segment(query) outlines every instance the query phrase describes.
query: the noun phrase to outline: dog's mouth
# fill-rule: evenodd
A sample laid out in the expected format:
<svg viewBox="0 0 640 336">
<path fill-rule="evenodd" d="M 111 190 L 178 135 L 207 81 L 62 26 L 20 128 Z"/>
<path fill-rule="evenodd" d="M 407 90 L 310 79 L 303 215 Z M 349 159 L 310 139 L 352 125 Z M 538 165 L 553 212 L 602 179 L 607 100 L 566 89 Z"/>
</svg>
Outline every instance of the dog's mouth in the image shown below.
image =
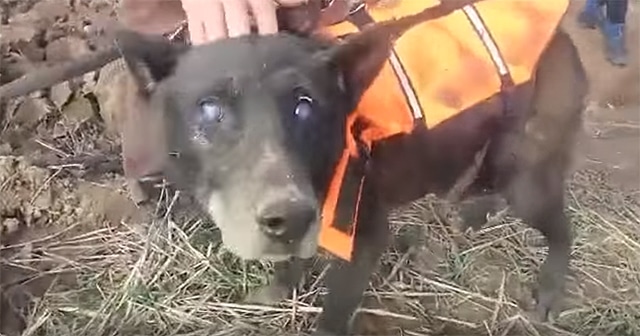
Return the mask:
<svg viewBox="0 0 640 336">
<path fill-rule="evenodd" d="M 300 241 L 290 240 L 282 242 L 267 238 L 270 240 L 267 250 L 266 254 L 273 256 L 291 256 L 296 255 L 300 245 Z"/>
<path fill-rule="evenodd" d="M 269 241 L 265 249 L 264 258 L 270 261 L 281 261 L 292 257 L 309 258 L 314 255 L 317 249 L 317 235 L 318 229 L 314 226 L 310 227 L 304 237 L 297 239 L 291 239 L 283 241 L 267 238 Z"/>
<path fill-rule="evenodd" d="M 235 188 L 210 192 L 206 192 L 206 196 L 200 198 L 200 202 L 209 216 L 221 231 L 223 245 L 229 250 L 243 259 L 252 260 L 269 260 L 276 261 L 298 256 L 311 257 L 316 251 L 320 224 L 319 220 L 320 216 L 318 203 L 309 192 L 299 191 L 303 188 L 296 185 L 284 187 L 258 188 L 254 185 L 245 186 L 238 183 L 231 186 Z M 258 193 L 260 197 L 247 197 L 251 192 Z"/>
<path fill-rule="evenodd" d="M 305 259 L 313 257 L 317 253 L 319 225 L 315 224 L 310 226 L 304 236 L 293 239 L 287 239 L 275 238 L 266 234 L 255 228 L 255 226 L 249 224 L 244 227 L 254 227 L 246 231 L 230 229 L 228 226 L 220 227 L 222 234 L 222 242 L 225 248 L 232 253 L 245 260 L 258 260 L 274 262 L 284 261 L 293 257 Z"/>
<path fill-rule="evenodd" d="M 302 237 L 290 238 L 277 238 L 264 233 L 252 223 L 243 225 L 244 231 L 240 227 L 218 226 L 222 234 L 222 243 L 226 249 L 244 260 L 260 260 L 276 262 L 285 260 L 292 257 L 307 259 L 312 257 L 316 254 L 318 246 L 319 224 L 314 224 L 310 226 Z"/>
</svg>

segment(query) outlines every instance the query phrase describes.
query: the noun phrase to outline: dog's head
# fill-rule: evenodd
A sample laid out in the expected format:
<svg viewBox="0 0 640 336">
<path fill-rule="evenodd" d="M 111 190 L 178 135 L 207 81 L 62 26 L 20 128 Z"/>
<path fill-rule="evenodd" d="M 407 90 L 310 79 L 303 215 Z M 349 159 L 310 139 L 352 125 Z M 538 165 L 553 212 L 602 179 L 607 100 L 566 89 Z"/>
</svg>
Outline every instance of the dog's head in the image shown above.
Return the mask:
<svg viewBox="0 0 640 336">
<path fill-rule="evenodd" d="M 149 141 L 162 142 L 165 152 L 148 154 L 166 156 L 165 173 L 170 182 L 193 194 L 220 228 L 225 246 L 244 258 L 279 260 L 293 256 L 309 257 L 316 252 L 320 208 L 334 168 L 345 144 L 346 120 L 361 96 L 378 74 L 389 54 L 392 41 L 397 35 L 419 21 L 414 19 L 377 25 L 347 39 L 344 43 L 332 44 L 286 34 L 234 38 L 196 47 L 171 44 L 160 38 L 145 37 L 131 32 L 120 32 L 117 39 L 142 98 L 162 121 L 164 134 L 150 134 Z M 140 131 L 145 133 L 145 125 L 140 125 Z"/>
</svg>

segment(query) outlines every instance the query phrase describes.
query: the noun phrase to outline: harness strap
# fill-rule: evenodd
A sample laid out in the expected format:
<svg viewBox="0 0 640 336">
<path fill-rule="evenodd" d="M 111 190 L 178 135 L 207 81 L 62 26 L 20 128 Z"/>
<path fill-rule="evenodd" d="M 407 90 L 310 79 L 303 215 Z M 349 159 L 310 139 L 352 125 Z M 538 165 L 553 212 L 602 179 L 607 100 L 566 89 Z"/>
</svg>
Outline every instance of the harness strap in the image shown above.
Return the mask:
<svg viewBox="0 0 640 336">
<path fill-rule="evenodd" d="M 513 89 L 515 86 L 512 76 L 501 52 L 489 30 L 477 9 L 475 5 L 470 4 L 463 7 L 462 9 L 473 28 L 483 43 L 495 67 L 501 83 L 500 94 L 503 105 L 503 114 L 506 116 L 510 116 L 513 109 L 512 98 Z"/>
<path fill-rule="evenodd" d="M 347 151 L 343 152 L 343 159 L 347 161 L 344 169 L 344 173 L 338 196 L 337 203 L 335 207 L 335 215 L 331 226 L 343 233 L 351 235 L 355 235 L 355 224 L 357 221 L 358 212 L 364 180 L 366 167 L 370 157 L 370 148 L 362 141 L 360 135 L 367 125 L 361 120 L 356 120 L 352 126 L 351 131 L 356 143 L 358 155 L 354 156 Z"/>
<path fill-rule="evenodd" d="M 499 133 L 503 134 L 513 119 L 517 118 L 514 107 L 514 94 L 515 84 L 512 76 L 501 52 L 489 30 L 477 9 L 472 3 L 463 7 L 462 9 L 473 28 L 483 43 L 488 53 L 492 60 L 500 79 L 501 85 L 499 95 L 501 99 L 502 107 L 502 118 L 499 119 L 497 127 Z M 467 192 L 469 187 L 480 177 L 482 166 L 486 158 L 491 158 L 494 154 L 494 147 L 490 145 L 496 138 L 488 140 L 478 154 L 481 154 L 481 160 L 476 160 L 468 170 L 458 181 L 459 189 L 455 198 L 461 198 Z"/>
</svg>

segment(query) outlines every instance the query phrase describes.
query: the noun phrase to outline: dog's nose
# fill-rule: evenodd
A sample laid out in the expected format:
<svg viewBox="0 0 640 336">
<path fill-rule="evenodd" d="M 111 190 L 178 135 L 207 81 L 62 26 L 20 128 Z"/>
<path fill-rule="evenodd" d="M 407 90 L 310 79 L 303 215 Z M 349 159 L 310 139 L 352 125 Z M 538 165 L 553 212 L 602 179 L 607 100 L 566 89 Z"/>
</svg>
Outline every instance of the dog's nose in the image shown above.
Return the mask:
<svg viewBox="0 0 640 336">
<path fill-rule="evenodd" d="M 258 211 L 257 216 L 257 221 L 263 231 L 268 235 L 274 238 L 287 241 L 301 239 L 307 231 L 310 226 L 316 219 L 317 213 L 317 209 L 311 202 L 297 199 L 286 199 L 271 202 L 267 204 Z"/>
</svg>

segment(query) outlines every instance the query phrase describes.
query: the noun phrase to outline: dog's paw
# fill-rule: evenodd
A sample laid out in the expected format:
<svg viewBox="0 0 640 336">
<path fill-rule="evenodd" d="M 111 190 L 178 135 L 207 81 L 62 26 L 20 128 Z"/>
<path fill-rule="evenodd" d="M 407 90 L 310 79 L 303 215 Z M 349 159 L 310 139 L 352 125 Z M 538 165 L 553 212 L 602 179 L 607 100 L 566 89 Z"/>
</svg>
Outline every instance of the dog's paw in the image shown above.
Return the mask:
<svg viewBox="0 0 640 336">
<path fill-rule="evenodd" d="M 272 285 L 267 285 L 256 290 L 249 294 L 249 295 L 245 300 L 245 302 L 249 303 L 269 305 L 278 303 L 288 298 L 290 294 L 289 289 L 284 286 Z"/>
<path fill-rule="evenodd" d="M 553 291 L 541 291 L 535 288 L 532 293 L 533 309 L 530 318 L 534 321 L 540 323 L 548 323 L 553 324 L 554 322 L 553 310 L 555 299 L 557 294 Z"/>
</svg>

